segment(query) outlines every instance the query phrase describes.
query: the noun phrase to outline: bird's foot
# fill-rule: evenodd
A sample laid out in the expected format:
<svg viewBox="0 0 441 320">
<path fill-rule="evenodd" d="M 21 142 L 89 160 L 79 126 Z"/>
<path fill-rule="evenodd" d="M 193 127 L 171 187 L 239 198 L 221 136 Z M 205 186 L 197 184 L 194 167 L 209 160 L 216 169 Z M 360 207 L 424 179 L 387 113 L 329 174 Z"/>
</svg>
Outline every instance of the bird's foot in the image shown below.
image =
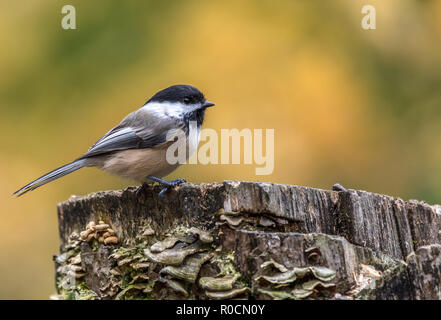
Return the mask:
<svg viewBox="0 0 441 320">
<path fill-rule="evenodd" d="M 181 179 L 176 179 L 169 182 L 168 183 L 159 193 L 159 197 L 161 197 L 162 198 L 165 192 L 171 188 L 172 188 L 178 185 L 186 182 L 187 181 L 183 178 L 179 178 Z"/>
<path fill-rule="evenodd" d="M 187 181 L 183 178 L 177 179 L 171 181 L 167 181 L 153 176 L 148 176 L 149 179 L 159 183 L 160 184 L 164 186 L 164 187 L 159 193 L 159 197 L 162 198 L 165 192 L 174 187 L 178 185 L 186 182 Z"/>
<path fill-rule="evenodd" d="M 138 188 L 135 194 L 136 194 L 136 197 L 139 197 L 146 188 L 148 184 L 146 183 L 144 183 L 139 187 Z"/>
</svg>

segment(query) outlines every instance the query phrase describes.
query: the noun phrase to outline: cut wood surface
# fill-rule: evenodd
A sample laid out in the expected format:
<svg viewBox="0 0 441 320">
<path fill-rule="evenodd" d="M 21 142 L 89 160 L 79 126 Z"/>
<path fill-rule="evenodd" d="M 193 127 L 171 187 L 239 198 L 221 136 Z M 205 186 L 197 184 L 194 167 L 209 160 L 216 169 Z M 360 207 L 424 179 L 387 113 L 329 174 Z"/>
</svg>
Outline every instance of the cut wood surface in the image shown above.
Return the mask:
<svg viewBox="0 0 441 320">
<path fill-rule="evenodd" d="M 57 294 L 53 298 L 68 299 L 219 299 L 242 298 L 271 299 L 441 299 L 441 206 L 428 204 L 414 200 L 404 201 L 398 198 L 356 190 L 334 191 L 271 183 L 236 181 L 225 181 L 221 183 L 203 184 L 185 183 L 167 192 L 161 200 L 158 196 L 160 186 L 150 186 L 136 197 L 136 186 L 124 190 L 99 192 L 82 197 L 73 196 L 69 200 L 58 205 L 59 228 L 61 245 L 59 254 L 55 256 Z"/>
</svg>

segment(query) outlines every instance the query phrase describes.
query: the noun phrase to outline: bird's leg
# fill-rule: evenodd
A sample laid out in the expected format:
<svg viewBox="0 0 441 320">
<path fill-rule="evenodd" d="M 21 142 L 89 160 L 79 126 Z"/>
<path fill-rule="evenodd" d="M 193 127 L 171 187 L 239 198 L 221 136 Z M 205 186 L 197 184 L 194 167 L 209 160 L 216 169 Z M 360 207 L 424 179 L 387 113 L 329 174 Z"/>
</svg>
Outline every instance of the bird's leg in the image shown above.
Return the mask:
<svg viewBox="0 0 441 320">
<path fill-rule="evenodd" d="M 162 197 L 165 192 L 171 188 L 187 181 L 183 178 L 177 179 L 171 181 L 167 181 L 157 177 L 149 175 L 147 178 L 156 182 L 157 182 L 163 186 L 165 187 L 159 192 L 159 196 Z"/>
</svg>

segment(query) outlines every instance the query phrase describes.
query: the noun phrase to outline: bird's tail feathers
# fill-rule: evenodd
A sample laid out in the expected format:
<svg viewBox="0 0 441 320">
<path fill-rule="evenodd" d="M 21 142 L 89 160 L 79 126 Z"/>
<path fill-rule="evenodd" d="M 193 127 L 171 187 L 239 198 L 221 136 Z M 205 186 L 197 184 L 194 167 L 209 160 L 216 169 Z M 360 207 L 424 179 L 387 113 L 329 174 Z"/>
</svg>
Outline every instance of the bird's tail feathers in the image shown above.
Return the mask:
<svg viewBox="0 0 441 320">
<path fill-rule="evenodd" d="M 35 180 L 13 193 L 13 195 L 18 197 L 43 185 L 66 175 L 82 168 L 88 165 L 88 159 L 79 159 L 56 169 L 50 172 Z"/>
</svg>

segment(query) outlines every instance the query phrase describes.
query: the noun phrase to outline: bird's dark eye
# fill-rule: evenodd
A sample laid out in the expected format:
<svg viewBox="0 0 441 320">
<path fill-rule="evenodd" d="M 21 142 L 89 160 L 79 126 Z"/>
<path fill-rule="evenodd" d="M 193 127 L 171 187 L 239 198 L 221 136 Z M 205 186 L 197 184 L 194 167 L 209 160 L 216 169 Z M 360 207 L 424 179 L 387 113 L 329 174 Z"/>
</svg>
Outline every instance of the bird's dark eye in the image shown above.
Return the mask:
<svg viewBox="0 0 441 320">
<path fill-rule="evenodd" d="M 189 104 L 191 101 L 192 100 L 188 97 L 184 98 L 183 100 L 185 104 Z"/>
</svg>

